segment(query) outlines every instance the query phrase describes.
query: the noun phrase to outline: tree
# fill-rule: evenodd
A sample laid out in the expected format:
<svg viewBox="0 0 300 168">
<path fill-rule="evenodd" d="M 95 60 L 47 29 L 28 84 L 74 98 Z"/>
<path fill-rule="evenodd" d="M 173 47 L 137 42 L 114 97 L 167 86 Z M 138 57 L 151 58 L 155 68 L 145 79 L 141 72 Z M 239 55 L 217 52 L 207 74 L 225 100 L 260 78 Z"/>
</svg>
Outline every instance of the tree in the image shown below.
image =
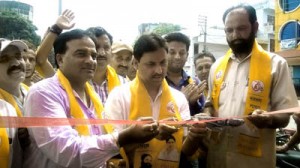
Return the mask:
<svg viewBox="0 0 300 168">
<path fill-rule="evenodd" d="M 37 27 L 29 20 L 17 13 L 12 11 L 1 11 L 0 14 L 0 37 L 3 38 L 11 39 L 11 40 L 15 39 L 19 39 L 26 40 L 32 43 L 37 46 L 40 44 L 40 40 L 41 38 L 36 33 Z"/>
<path fill-rule="evenodd" d="M 161 23 L 155 28 L 154 28 L 152 32 L 162 36 L 163 35 L 173 32 L 182 30 L 183 28 L 179 25 L 177 25 L 169 23 Z"/>
</svg>

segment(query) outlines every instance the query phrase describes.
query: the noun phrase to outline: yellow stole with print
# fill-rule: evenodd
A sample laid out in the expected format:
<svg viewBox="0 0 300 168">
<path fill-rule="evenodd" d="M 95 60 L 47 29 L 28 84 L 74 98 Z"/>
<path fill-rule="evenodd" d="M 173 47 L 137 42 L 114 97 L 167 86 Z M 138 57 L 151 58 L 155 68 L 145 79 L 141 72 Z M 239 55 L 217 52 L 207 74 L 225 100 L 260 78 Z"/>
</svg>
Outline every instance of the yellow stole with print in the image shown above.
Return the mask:
<svg viewBox="0 0 300 168">
<path fill-rule="evenodd" d="M 73 118 L 80 119 L 84 119 L 85 117 L 84 113 L 81 108 L 74 95 L 72 87 L 69 81 L 68 80 L 60 70 L 58 70 L 57 73 L 58 78 L 61 85 L 67 93 L 70 104 L 70 113 Z M 95 110 L 96 116 L 98 119 L 102 119 L 102 117 L 101 113 L 103 110 L 103 106 L 100 100 L 97 95 L 94 91 L 91 85 L 87 82 L 86 81 L 85 88 L 86 92 L 94 106 Z M 87 125 L 79 125 L 74 128 L 78 131 L 79 135 L 86 136 L 90 135 L 90 131 Z"/>
<path fill-rule="evenodd" d="M 163 152 L 164 147 L 167 145 L 166 141 L 161 141 L 155 138 L 152 140 L 138 147 L 135 151 L 133 163 L 135 168 L 140 168 L 142 160 L 142 156 L 146 154 L 150 154 L 152 158 L 152 167 L 165 167 L 174 168 L 179 166 L 179 162 L 183 139 L 183 130 L 182 128 L 177 132 L 172 135 L 175 139 L 174 147 L 176 152 L 171 156 L 177 156 L 172 159 L 160 157 L 161 156 L 160 152 Z M 140 117 L 153 116 L 150 97 L 143 83 L 137 76 L 130 85 L 131 99 L 129 120 L 136 120 Z M 162 94 L 160 100 L 160 109 L 159 120 L 174 117 L 180 121 L 181 117 L 179 113 L 178 108 L 167 83 L 165 78 L 162 83 Z"/>
<path fill-rule="evenodd" d="M 118 75 L 115 70 L 115 69 L 108 65 L 107 68 L 107 73 L 108 89 L 109 94 L 111 90 L 115 87 L 120 85 L 121 84 L 119 78 L 118 79 Z"/>
<path fill-rule="evenodd" d="M 272 64 L 270 55 L 255 41 L 252 50 L 251 58 L 250 63 L 248 85 L 248 89 L 245 107 L 244 116 L 248 115 L 257 109 L 267 110 L 269 100 L 271 85 L 271 68 Z M 221 61 L 215 72 L 213 79 L 213 88 L 211 93 L 212 97 L 213 105 L 216 111 L 219 109 L 219 97 L 225 75 L 226 75 L 227 65 L 232 54 L 232 50 L 229 50 Z M 243 135 L 239 137 L 239 142 L 238 152 L 248 155 L 260 157 L 261 155 L 261 144 L 260 140 L 249 139 L 247 136 Z M 247 149 L 251 148 L 254 150 L 247 151 L 241 147 L 244 145 Z M 248 121 L 245 122 L 251 127 L 251 123 Z M 249 144 L 239 144 L 243 141 Z M 255 144 L 255 147 L 251 146 L 250 148 L 251 144 Z"/>
</svg>

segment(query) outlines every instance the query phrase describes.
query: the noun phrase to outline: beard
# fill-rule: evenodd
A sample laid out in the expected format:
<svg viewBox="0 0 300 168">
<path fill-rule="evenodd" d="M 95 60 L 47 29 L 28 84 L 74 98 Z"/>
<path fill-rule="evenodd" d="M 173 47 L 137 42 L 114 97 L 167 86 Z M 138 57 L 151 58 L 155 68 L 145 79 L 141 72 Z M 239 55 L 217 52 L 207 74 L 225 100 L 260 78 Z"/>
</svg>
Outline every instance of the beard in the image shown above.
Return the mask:
<svg viewBox="0 0 300 168">
<path fill-rule="evenodd" d="M 171 66 L 173 65 L 168 65 L 168 71 L 175 73 L 180 73 L 182 71 L 183 67 L 184 66 L 173 66 L 175 65 Z"/>
<path fill-rule="evenodd" d="M 250 54 L 252 50 L 255 39 L 255 33 L 253 32 L 252 31 L 248 39 L 237 39 L 230 41 L 229 42 L 227 38 L 227 41 L 229 46 L 232 50 L 235 55 L 242 54 Z"/>
</svg>

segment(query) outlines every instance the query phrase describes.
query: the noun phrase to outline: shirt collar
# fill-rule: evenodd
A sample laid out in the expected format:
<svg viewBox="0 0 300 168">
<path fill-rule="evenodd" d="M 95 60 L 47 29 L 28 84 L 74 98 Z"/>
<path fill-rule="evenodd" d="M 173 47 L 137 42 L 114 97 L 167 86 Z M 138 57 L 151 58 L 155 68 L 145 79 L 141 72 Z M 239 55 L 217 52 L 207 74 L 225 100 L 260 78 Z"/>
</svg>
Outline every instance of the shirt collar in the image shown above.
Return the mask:
<svg viewBox="0 0 300 168">
<path fill-rule="evenodd" d="M 240 63 L 244 62 L 249 59 L 250 59 L 250 58 L 252 54 L 252 52 L 242 60 L 239 60 L 233 53 L 230 57 L 231 59 L 235 61 Z"/>
</svg>

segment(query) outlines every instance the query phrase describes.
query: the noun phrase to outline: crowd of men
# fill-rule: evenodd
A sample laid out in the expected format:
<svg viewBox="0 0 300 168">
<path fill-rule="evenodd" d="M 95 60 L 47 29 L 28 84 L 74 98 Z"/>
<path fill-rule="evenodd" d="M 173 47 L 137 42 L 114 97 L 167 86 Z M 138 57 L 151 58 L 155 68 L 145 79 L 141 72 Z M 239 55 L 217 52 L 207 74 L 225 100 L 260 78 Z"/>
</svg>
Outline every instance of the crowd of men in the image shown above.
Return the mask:
<svg viewBox="0 0 300 168">
<path fill-rule="evenodd" d="M 86 30 L 74 29 L 74 13 L 70 10 L 66 10 L 47 31 L 40 45 L 36 47 L 24 40 L 16 40 L 0 39 L 0 116 L 37 117 L 87 119 L 104 119 L 129 121 L 133 124 L 112 124 L 96 125 L 92 123 L 86 125 L 46 127 L 11 128 L 0 128 L 0 167 L 48 168 L 59 167 L 107 167 L 150 168 L 162 167 L 175 168 L 179 167 L 240 168 L 254 167 L 258 168 L 275 167 L 276 162 L 275 155 L 276 151 L 284 152 L 299 141 L 300 113 L 293 114 L 298 130 L 290 142 L 276 148 L 275 139 L 275 129 L 287 126 L 291 113 L 270 114 L 270 111 L 299 107 L 297 98 L 287 63 L 281 56 L 265 51 L 255 39 L 259 27 L 255 9 L 248 4 L 240 4 L 225 10 L 223 17 L 225 34 L 230 49 L 224 56 L 216 60 L 212 53 L 206 52 L 194 55 L 195 76 L 190 76 L 183 69 L 189 54 L 190 38 L 181 32 L 172 32 L 162 37 L 153 33 L 141 35 L 132 46 L 120 41 L 114 42 L 111 34 L 102 27 L 91 27 Z M 235 117 L 241 119 L 245 123 L 237 125 L 223 125 L 215 129 L 212 122 L 203 122 L 203 118 L 211 119 L 212 117 L 224 119 Z M 54 53 L 56 65 L 52 65 L 48 60 L 50 53 Z"/>
</svg>

